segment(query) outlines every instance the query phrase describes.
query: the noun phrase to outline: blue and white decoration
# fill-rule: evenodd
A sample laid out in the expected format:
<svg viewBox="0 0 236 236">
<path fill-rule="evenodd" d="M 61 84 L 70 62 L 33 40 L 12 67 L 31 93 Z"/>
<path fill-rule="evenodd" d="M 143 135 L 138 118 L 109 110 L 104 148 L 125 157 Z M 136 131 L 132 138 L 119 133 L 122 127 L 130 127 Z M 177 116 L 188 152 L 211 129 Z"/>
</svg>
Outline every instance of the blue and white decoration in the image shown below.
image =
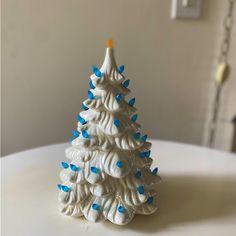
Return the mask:
<svg viewBox="0 0 236 236">
<path fill-rule="evenodd" d="M 95 66 L 93 66 L 93 73 L 99 78 L 103 77 L 104 74 Z"/>
<path fill-rule="evenodd" d="M 122 85 L 123 85 L 124 88 L 128 88 L 130 81 L 131 80 L 125 80 Z"/>
<path fill-rule="evenodd" d="M 118 225 L 124 225 L 129 223 L 137 213 L 147 215 L 154 213 L 157 209 L 157 187 L 160 180 L 157 167 L 151 169 L 152 158 L 151 157 L 151 143 L 147 141 L 148 137 L 141 129 L 140 125 L 136 123 L 138 119 L 138 114 L 135 106 L 135 98 L 126 99 L 126 97 L 130 92 L 129 88 L 130 80 L 125 80 L 124 73 L 125 66 L 116 67 L 112 41 L 108 41 L 104 62 L 101 68 L 94 66 L 92 68 L 93 73 L 89 78 L 89 89 L 86 100 L 82 104 L 82 110 L 77 116 L 77 127 L 72 132 L 72 139 L 71 146 L 65 150 L 67 161 L 62 161 L 60 164 L 61 171 L 60 176 L 61 182 L 57 186 L 59 193 L 58 197 L 60 210 L 63 214 L 75 217 L 84 216 L 88 221 L 95 222 L 107 220 Z"/>
</svg>

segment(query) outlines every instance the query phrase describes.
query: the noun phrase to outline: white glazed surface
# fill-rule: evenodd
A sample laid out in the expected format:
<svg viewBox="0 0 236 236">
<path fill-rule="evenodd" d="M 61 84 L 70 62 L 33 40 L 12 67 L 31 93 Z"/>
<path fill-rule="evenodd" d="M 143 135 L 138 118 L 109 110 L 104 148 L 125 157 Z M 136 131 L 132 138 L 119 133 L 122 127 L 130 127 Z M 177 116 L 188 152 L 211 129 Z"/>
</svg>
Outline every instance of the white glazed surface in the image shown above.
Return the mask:
<svg viewBox="0 0 236 236">
<path fill-rule="evenodd" d="M 84 215 L 86 219 L 92 222 L 99 222 L 107 219 L 115 224 L 124 225 L 130 222 L 133 218 L 135 214 L 153 214 L 157 209 L 157 201 L 156 186 L 160 180 L 159 175 L 153 175 L 150 169 L 153 159 L 149 157 L 141 158 L 140 153 L 149 151 L 152 144 L 141 139 L 134 139 L 134 134 L 138 131 L 142 134 L 141 127 L 138 123 L 131 121 L 130 116 L 136 111 L 135 107 L 129 105 L 125 98 L 126 95 L 130 93 L 130 90 L 122 85 L 125 79 L 124 75 L 119 73 L 114 56 L 113 48 L 107 48 L 104 61 L 99 71 L 103 73 L 103 77 L 99 77 L 93 74 L 90 78 L 95 88 L 90 90 L 97 99 L 88 99 L 83 102 L 89 109 L 80 112 L 80 117 L 86 120 L 86 124 L 81 124 L 79 121 L 77 129 L 81 135 L 72 141 L 72 146 L 66 150 L 66 156 L 69 160 L 69 163 L 79 167 L 79 171 L 74 171 L 69 168 L 62 170 L 60 174 L 62 185 L 70 188 L 69 193 L 61 190 L 59 194 L 60 211 L 65 214 L 70 216 L 77 217 Z M 81 134 L 83 130 L 87 131 L 90 137 L 85 139 Z M 117 94 L 122 94 L 124 97 L 120 102 L 115 99 Z M 93 173 L 90 169 L 94 167 L 98 169 L 100 173 Z M 145 192 L 141 193 L 137 190 L 140 186 L 144 187 Z M 114 123 L 114 119 L 119 119 L 120 123 L 117 127 Z M 135 177 L 136 171 L 141 171 L 141 177 Z M 116 162 L 123 162 L 123 167 L 118 167 Z M 97 204 L 100 209 L 94 209 L 92 204 Z M 120 206 L 124 208 L 123 212 L 117 211 Z M 147 198 L 155 199 L 150 203 Z"/>
</svg>

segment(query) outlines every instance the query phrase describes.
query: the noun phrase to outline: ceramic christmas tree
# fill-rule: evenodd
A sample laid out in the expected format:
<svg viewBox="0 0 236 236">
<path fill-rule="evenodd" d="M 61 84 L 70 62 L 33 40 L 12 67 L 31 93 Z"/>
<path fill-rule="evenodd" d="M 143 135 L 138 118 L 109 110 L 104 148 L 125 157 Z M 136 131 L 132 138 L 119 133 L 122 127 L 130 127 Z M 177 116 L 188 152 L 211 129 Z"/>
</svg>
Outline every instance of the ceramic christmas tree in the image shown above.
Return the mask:
<svg viewBox="0 0 236 236">
<path fill-rule="evenodd" d="M 57 185 L 60 190 L 59 197 L 60 211 L 66 215 L 78 217 L 84 215 L 87 220 L 94 222 L 98 222 L 107 219 L 115 224 L 122 225 L 129 223 L 136 214 L 151 214 L 155 212 L 157 208 L 156 184 L 159 182 L 160 178 L 157 174 L 157 168 L 150 170 L 152 162 L 150 155 L 151 143 L 146 141 L 148 136 L 141 134 L 140 126 L 137 122 L 138 117 L 135 106 L 135 98 L 130 99 L 127 103 L 125 99 L 126 95 L 130 93 L 129 87 L 129 80 L 126 80 L 123 74 L 124 66 L 118 68 L 116 64 L 111 39 L 107 43 L 107 47 L 103 64 L 101 68 L 93 67 L 93 73 L 90 78 L 90 89 L 88 92 L 88 98 L 83 102 L 82 107 L 83 111 L 78 114 L 78 125 L 77 130 L 73 131 L 73 135 L 72 146 L 66 149 L 66 156 L 69 162 L 62 162 L 62 170 L 60 174 L 62 183 Z"/>
</svg>

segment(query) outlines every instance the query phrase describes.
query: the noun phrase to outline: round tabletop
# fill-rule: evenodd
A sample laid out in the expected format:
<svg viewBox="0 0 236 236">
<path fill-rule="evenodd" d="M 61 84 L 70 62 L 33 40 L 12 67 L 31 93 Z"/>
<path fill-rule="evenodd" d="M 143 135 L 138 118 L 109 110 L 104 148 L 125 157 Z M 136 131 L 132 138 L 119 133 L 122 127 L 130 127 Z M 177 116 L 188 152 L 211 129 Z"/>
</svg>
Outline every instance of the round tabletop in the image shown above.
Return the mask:
<svg viewBox="0 0 236 236">
<path fill-rule="evenodd" d="M 58 144 L 34 149 L 10 155 L 3 158 L 1 162 L 2 168 L 2 236 L 16 236 L 76 235 L 107 235 L 111 236 L 122 235 L 180 235 L 236 235 L 236 155 L 191 145 L 154 140 L 152 149 L 153 165 L 159 167 L 159 173 L 162 178 L 162 182 L 159 186 L 159 209 L 154 215 L 146 216 L 136 215 L 130 224 L 123 226 L 114 225 L 108 221 L 100 223 L 91 223 L 82 218 L 76 219 L 59 214 L 57 198 L 58 192 L 56 186 L 59 182 L 60 162 L 65 160 L 64 150 L 69 144 Z"/>
</svg>

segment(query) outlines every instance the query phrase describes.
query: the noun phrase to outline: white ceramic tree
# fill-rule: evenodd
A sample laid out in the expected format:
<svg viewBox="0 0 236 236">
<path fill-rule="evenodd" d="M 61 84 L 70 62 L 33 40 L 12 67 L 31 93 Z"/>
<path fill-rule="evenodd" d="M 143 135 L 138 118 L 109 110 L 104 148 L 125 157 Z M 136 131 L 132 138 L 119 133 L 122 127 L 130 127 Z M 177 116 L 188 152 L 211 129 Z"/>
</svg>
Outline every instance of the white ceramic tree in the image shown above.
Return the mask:
<svg viewBox="0 0 236 236">
<path fill-rule="evenodd" d="M 88 92 L 88 99 L 83 102 L 82 106 L 83 110 L 78 116 L 78 125 L 77 130 L 73 131 L 74 138 L 72 142 L 72 146 L 66 149 L 66 156 L 70 163 L 62 162 L 63 169 L 60 175 L 62 184 L 58 184 L 59 192 L 60 211 L 68 215 L 77 217 L 84 215 L 88 221 L 97 222 L 107 219 L 115 224 L 122 225 L 129 223 L 136 214 L 151 214 L 156 211 L 157 207 L 156 192 L 156 185 L 161 178 L 157 175 L 157 167 L 153 171 L 149 170 L 152 163 L 150 156 L 151 143 L 146 141 L 147 135 L 141 135 L 140 130 L 140 126 L 136 121 L 138 117 L 134 106 L 135 100 L 134 98 L 128 102 L 123 98 L 131 92 L 128 88 L 129 82 L 123 75 L 124 65 L 118 68 L 116 64 L 111 39 L 107 44 L 105 59 L 101 68 L 93 68 L 94 73 L 90 78 L 90 89 Z"/>
</svg>

